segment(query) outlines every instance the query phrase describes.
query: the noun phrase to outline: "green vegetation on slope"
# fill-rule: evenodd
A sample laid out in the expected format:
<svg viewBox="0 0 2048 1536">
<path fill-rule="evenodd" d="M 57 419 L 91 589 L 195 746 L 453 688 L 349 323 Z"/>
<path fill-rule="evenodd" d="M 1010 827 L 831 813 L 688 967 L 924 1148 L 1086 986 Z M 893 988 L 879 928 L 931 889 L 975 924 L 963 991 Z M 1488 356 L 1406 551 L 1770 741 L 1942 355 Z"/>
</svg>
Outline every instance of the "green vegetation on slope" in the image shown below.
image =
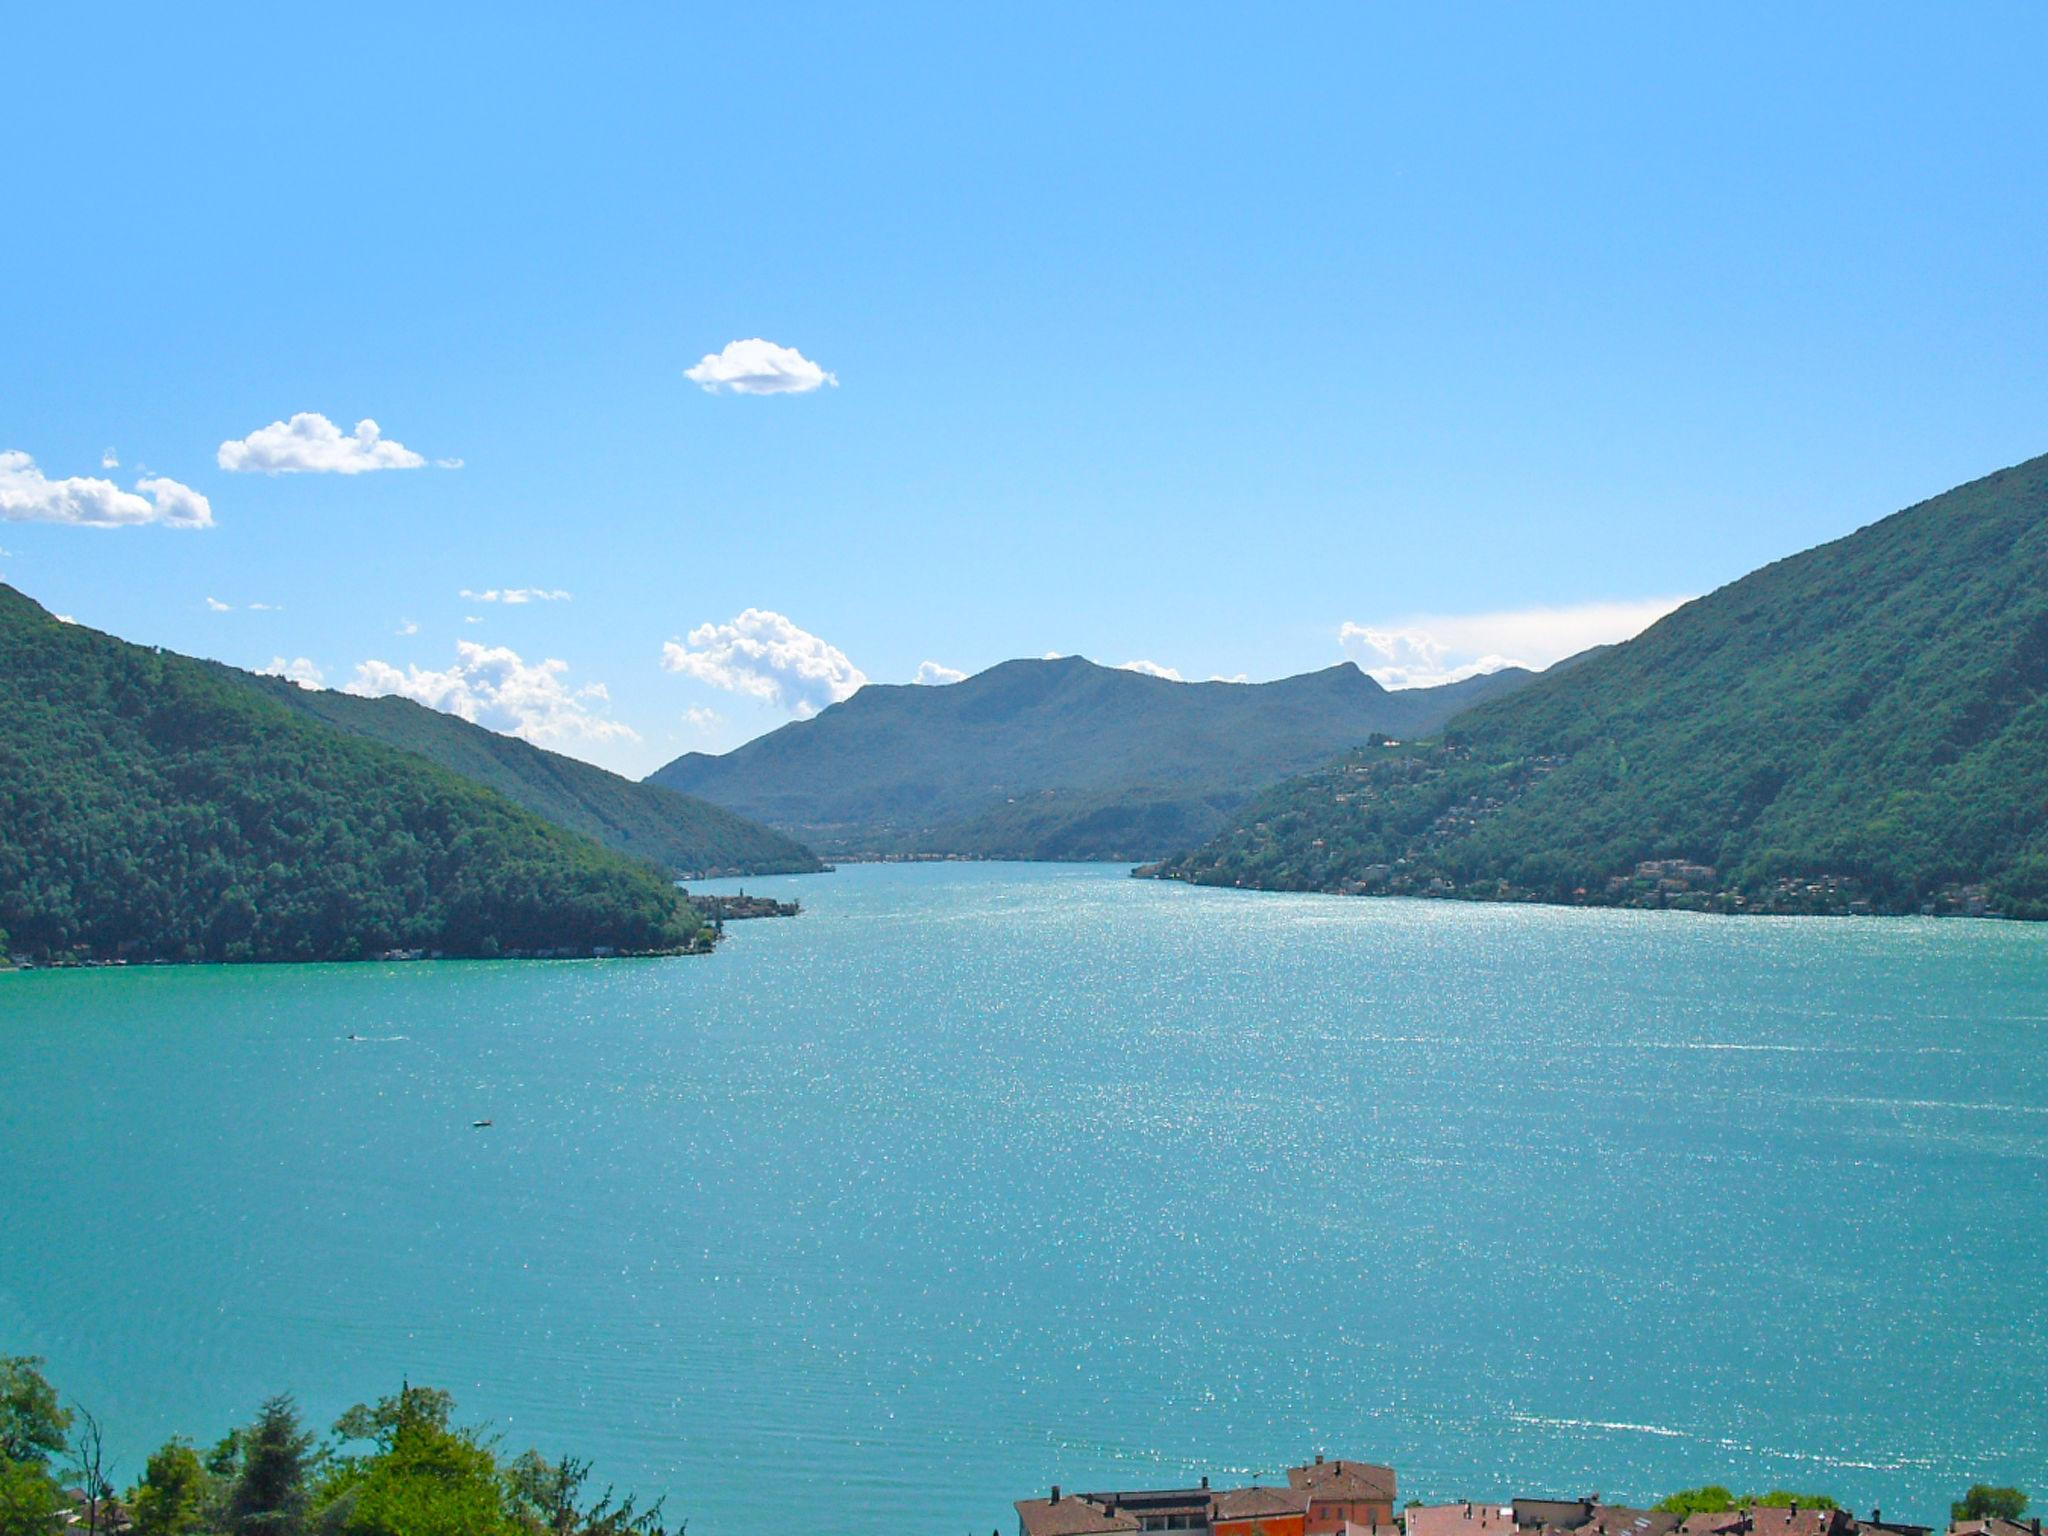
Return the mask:
<svg viewBox="0 0 2048 1536">
<path fill-rule="evenodd" d="M 1180 683 L 1070 658 L 1012 661 L 944 687 L 868 685 L 849 699 L 718 757 L 690 753 L 657 771 L 650 781 L 696 794 L 793 833 L 828 852 L 913 852 L 1058 859 L 1154 857 L 1207 836 L 1255 790 L 1385 732 L 1404 734 L 1435 729 L 1461 708 L 1522 686 L 1531 675 L 1515 669 L 1440 688 L 1389 692 L 1349 664 L 1266 684 Z"/>
<path fill-rule="evenodd" d="M 350 733 L 416 753 L 493 790 L 547 820 L 655 864 L 682 878 L 813 872 L 824 867 L 815 854 L 795 840 L 702 799 L 624 777 L 398 697 L 364 698 L 334 691 L 304 689 L 288 681 L 220 667 L 223 676 Z"/>
<path fill-rule="evenodd" d="M 133 1531 L 135 1536 L 666 1536 L 661 1502 L 646 1506 L 589 1488 L 590 1463 L 570 1456 L 552 1462 L 535 1450 L 502 1460 L 496 1435 L 455 1424 L 453 1398 L 442 1390 L 404 1385 L 394 1396 L 347 1409 L 324 1440 L 307 1430 L 291 1397 L 270 1398 L 249 1425 L 231 1431 L 205 1452 L 176 1437 L 148 1456 L 139 1477 L 124 1493 L 115 1488 L 100 1421 L 82 1409 L 62 1407 L 34 1357 L 0 1358 L 0 1419 L 21 1427 L 0 1446 L 0 1536 L 48 1536 L 52 1531 Z"/>
<path fill-rule="evenodd" d="M 467 955 L 602 948 L 663 951 L 696 943 L 701 924 L 672 886 L 651 868 L 562 829 L 415 755 L 341 732 L 226 680 L 216 667 L 61 622 L 11 588 L 0 586 L 0 922 L 14 951 L 44 958 L 251 960 L 350 958 L 405 947 Z"/>
<path fill-rule="evenodd" d="M 1673 902 L 1725 910 L 2000 910 L 2016 916 L 2048 917 L 2048 457 L 1967 484 L 1827 545 L 1773 564 L 1676 612 L 1634 640 L 1457 718 L 1438 742 L 1368 748 L 1262 795 L 1205 847 L 1172 862 L 1162 872 L 1198 882 L 1288 889 L 1375 890 L 1570 901 Z"/>
</svg>

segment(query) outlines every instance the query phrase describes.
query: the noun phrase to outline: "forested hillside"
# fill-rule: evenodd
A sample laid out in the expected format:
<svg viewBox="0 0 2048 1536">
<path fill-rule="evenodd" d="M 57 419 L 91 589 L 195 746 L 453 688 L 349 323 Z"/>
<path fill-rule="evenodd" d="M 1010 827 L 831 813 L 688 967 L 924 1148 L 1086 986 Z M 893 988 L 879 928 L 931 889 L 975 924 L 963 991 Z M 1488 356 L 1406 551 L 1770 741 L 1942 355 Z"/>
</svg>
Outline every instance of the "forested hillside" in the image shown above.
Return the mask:
<svg viewBox="0 0 2048 1536">
<path fill-rule="evenodd" d="M 1009 661 L 948 687 L 869 685 L 845 701 L 718 757 L 691 753 L 658 770 L 650 781 L 704 797 L 791 833 L 826 852 L 919 852 L 1026 858 L 1152 858 L 1207 836 L 1255 790 L 1383 733 L 1435 730 L 1461 708 L 1526 684 L 1532 674 L 1514 669 L 1438 688 L 1390 692 L 1349 664 L 1264 684 L 1184 683 L 1068 658 Z"/>
<path fill-rule="evenodd" d="M 227 680 L 210 664 L 134 645 L 57 619 L 10 587 L 0 586 L 0 924 L 9 950 L 38 957 L 240 960 L 349 958 L 404 947 L 475 956 L 516 951 L 667 950 L 695 943 L 701 924 L 669 883 L 650 867 L 560 828 L 416 755 L 344 733 Z"/>
<path fill-rule="evenodd" d="M 1953 490 L 1822 547 L 1782 560 L 1679 610 L 1634 640 L 1455 720 L 1439 741 L 1369 748 L 1264 794 L 1204 848 L 1170 862 L 1165 873 L 1205 883 L 1300 889 L 1358 889 L 1772 910 L 1979 911 L 2048 917 L 2048 457 L 2039 458 Z"/>
<path fill-rule="evenodd" d="M 364 698 L 336 691 L 301 688 L 287 680 L 220 667 L 223 676 L 261 690 L 273 700 L 354 734 L 412 751 L 491 789 L 552 822 L 655 864 L 682 878 L 810 872 L 823 867 L 816 855 L 795 840 L 702 799 L 624 777 L 398 697 Z"/>
</svg>

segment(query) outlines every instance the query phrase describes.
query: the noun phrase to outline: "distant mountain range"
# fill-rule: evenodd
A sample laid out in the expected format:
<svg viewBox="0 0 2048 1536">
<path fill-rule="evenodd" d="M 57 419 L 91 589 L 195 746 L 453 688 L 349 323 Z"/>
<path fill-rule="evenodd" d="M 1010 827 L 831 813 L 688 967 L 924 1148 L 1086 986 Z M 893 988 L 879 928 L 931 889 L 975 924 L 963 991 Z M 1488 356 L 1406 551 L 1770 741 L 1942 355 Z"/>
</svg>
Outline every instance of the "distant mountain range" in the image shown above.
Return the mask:
<svg viewBox="0 0 2048 1536">
<path fill-rule="evenodd" d="M 1993 911 L 2048 918 L 2048 456 L 1965 485 L 1828 544 L 1770 565 L 1675 612 L 1633 640 L 1455 719 L 1438 741 L 1368 748 L 1262 793 L 1203 847 L 1170 861 L 1164 873 L 1203 883 L 1294 889 L 1382 891 L 1776 911 Z"/>
<path fill-rule="evenodd" d="M 1515 668 L 1435 688 L 1389 691 L 1349 663 L 1265 684 L 1183 683 L 1071 658 L 1009 661 L 950 686 L 868 685 L 848 699 L 719 756 L 689 753 L 652 774 L 648 782 L 696 795 L 779 829 L 827 853 L 926 853 L 1037 859 L 1152 858 L 1208 837 L 1256 790 L 1379 735 L 1434 732 L 1461 709 L 1525 686 L 1534 674 Z"/>
<path fill-rule="evenodd" d="M 698 946 L 704 927 L 668 878 L 419 755 L 337 727 L 226 668 L 123 641 L 55 617 L 10 587 L 0 586 L 0 950 L 48 959 L 331 960 L 412 948 L 467 956 L 536 951 L 669 950 Z"/>
<path fill-rule="evenodd" d="M 680 878 L 808 872 L 823 868 L 816 855 L 793 839 L 705 801 L 652 784 L 640 783 L 398 697 L 364 698 L 336 691 L 304 689 L 286 680 L 212 664 L 229 681 L 259 691 L 277 703 L 356 735 L 419 754 L 560 826 L 647 861 Z"/>
</svg>

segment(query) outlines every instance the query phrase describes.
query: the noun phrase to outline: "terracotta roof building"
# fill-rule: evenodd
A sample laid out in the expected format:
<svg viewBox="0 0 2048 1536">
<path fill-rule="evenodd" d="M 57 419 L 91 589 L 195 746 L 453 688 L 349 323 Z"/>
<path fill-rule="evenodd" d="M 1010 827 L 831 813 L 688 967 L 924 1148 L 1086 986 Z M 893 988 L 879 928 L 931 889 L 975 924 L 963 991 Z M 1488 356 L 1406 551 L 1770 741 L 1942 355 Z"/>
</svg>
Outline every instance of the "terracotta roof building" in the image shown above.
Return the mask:
<svg viewBox="0 0 2048 1536">
<path fill-rule="evenodd" d="M 1403 1516 L 1407 1536 L 1515 1536 L 1516 1528 L 1512 1507 L 1496 1503 L 1466 1501 L 1436 1506 L 1415 1506 L 1406 1510 Z"/>
<path fill-rule="evenodd" d="M 1086 1495 L 1064 1494 L 1059 1486 L 1053 1485 L 1049 1498 L 1016 1501 L 1020 1536 L 1097 1536 L 1101 1533 L 1134 1532 L 1141 1530 L 1139 1518 L 1098 1503 Z"/>
<path fill-rule="evenodd" d="M 1306 1523 L 1307 1536 L 1336 1536 L 1348 1529 L 1392 1525 L 1397 1479 L 1392 1468 L 1356 1460 L 1327 1460 L 1319 1454 L 1313 1462 L 1288 1469 L 1289 1488 L 1309 1494 Z"/>
</svg>

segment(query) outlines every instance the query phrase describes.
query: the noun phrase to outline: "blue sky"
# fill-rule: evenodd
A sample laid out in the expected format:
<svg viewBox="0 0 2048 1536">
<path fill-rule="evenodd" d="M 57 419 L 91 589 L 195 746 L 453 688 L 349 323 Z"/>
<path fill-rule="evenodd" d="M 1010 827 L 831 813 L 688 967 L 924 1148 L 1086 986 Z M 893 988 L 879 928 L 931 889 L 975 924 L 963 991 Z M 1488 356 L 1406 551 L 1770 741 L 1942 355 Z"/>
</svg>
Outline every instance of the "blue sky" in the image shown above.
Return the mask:
<svg viewBox="0 0 2048 1536">
<path fill-rule="evenodd" d="M 330 685 L 398 686 L 636 774 L 691 746 L 721 750 L 853 685 L 1058 651 L 1259 680 L 1355 658 L 1401 681 L 1554 652 L 2048 445 L 2048 112 L 2038 78 L 2048 22 L 2040 8 L 1130 7 L 380 9 L 35 7 L 11 20 L 4 125 L 12 210 L 1 251 L 0 574 L 56 610 L 128 637 L 250 665 L 307 659 Z M 707 355 L 757 337 L 834 376 L 808 392 L 713 394 L 685 375 Z M 361 456 L 359 446 L 238 443 L 300 413 L 375 424 L 407 468 L 266 474 L 261 465 Z M 150 520 L 110 529 L 63 522 L 81 506 Z"/>
</svg>

